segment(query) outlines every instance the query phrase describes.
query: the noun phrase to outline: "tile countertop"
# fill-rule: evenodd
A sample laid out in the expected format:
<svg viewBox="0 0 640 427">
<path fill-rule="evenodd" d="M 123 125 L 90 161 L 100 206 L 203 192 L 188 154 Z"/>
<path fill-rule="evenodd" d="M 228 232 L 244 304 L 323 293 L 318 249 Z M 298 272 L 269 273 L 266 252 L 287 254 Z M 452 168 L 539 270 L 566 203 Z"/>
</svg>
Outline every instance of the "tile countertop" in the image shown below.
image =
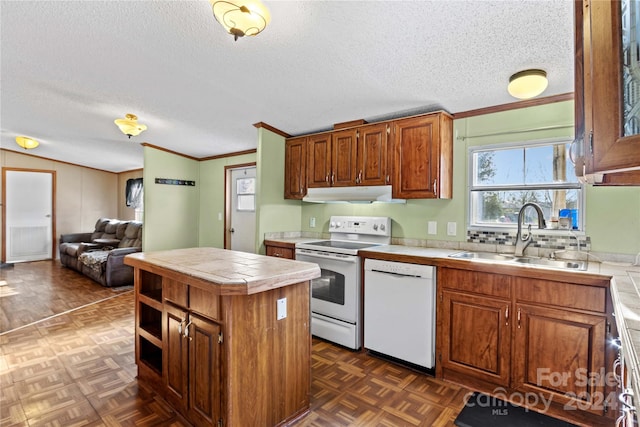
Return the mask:
<svg viewBox="0 0 640 427">
<path fill-rule="evenodd" d="M 317 264 L 272 257 L 267 256 L 207 247 L 201 247 L 152 252 L 140 252 L 125 256 L 125 264 L 140 268 L 163 269 L 172 271 L 198 280 L 211 286 L 219 286 L 221 295 L 249 295 L 313 279 L 320 276 L 320 270 Z"/>
</svg>

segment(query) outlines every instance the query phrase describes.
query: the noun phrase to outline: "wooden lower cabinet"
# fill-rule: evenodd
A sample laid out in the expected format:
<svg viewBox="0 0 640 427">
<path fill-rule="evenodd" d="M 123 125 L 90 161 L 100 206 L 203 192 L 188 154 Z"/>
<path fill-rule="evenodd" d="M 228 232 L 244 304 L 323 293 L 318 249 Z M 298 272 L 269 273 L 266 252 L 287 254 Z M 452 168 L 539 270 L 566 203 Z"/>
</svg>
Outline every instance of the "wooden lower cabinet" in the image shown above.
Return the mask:
<svg viewBox="0 0 640 427">
<path fill-rule="evenodd" d="M 561 402 L 569 408 L 576 407 L 598 414 L 602 414 L 608 395 L 606 388 L 605 347 L 607 320 L 601 315 L 578 313 L 552 308 L 523 304 L 516 304 L 516 315 L 517 319 L 514 346 L 513 387 L 524 393 L 544 393 L 553 394 L 554 400 Z"/>
<path fill-rule="evenodd" d="M 221 347 L 219 342 L 220 326 L 213 322 L 190 312 L 186 309 L 167 303 L 164 310 L 167 339 L 165 341 L 163 351 L 165 355 L 164 364 L 165 398 L 174 408 L 187 417 L 195 426 L 208 426 L 215 425 L 221 417 L 220 409 L 221 403 L 220 387 L 221 383 L 220 370 L 220 359 Z"/>
<path fill-rule="evenodd" d="M 448 332 L 447 344 L 441 348 L 442 366 L 446 373 L 456 378 L 472 377 L 480 380 L 489 381 L 497 385 L 508 386 L 510 374 L 510 329 L 504 315 L 508 313 L 510 301 L 492 299 L 485 297 L 469 295 L 457 292 L 443 291 L 442 308 L 443 330 Z"/>
<path fill-rule="evenodd" d="M 436 368 L 437 376 L 498 397 L 507 397 L 517 404 L 533 402 L 532 409 L 585 425 L 608 425 L 618 409 L 615 394 L 615 382 L 612 377 L 615 352 L 610 343 L 612 336 L 611 303 L 606 280 L 593 279 L 584 284 L 440 267 L 438 273 L 437 345 L 439 362 Z"/>
</svg>

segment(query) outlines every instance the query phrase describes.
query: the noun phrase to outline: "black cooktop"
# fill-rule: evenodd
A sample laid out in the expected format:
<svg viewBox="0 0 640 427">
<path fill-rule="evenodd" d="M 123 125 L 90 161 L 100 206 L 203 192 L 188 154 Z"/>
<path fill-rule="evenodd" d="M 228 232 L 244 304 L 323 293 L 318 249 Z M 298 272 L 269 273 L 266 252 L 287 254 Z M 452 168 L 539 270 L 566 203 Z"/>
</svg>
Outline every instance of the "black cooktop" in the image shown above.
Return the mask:
<svg viewBox="0 0 640 427">
<path fill-rule="evenodd" d="M 379 244 L 371 243 L 363 243 L 344 241 L 328 240 L 323 241 L 308 242 L 306 245 L 315 246 L 334 248 L 344 249 L 357 250 L 375 246 L 379 246 Z"/>
</svg>

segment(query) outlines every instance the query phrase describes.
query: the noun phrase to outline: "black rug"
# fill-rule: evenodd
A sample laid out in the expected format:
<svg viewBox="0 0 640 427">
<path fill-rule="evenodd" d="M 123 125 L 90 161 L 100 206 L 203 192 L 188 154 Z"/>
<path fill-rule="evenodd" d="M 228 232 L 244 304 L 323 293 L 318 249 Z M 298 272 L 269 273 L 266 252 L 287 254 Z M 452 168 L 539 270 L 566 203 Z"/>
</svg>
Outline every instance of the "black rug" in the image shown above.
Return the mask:
<svg viewBox="0 0 640 427">
<path fill-rule="evenodd" d="M 456 419 L 454 424 L 459 427 L 567 427 L 575 427 L 575 425 L 519 406 L 516 406 L 504 401 L 481 393 L 473 393 L 469 398 L 465 406 Z"/>
</svg>

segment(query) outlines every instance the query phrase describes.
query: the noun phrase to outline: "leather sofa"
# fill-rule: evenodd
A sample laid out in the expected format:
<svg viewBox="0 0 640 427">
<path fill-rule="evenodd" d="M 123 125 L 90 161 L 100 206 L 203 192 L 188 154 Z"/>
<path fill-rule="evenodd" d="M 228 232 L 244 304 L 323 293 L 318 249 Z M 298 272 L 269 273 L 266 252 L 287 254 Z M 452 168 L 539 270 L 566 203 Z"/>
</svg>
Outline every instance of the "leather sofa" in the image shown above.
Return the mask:
<svg viewBox="0 0 640 427">
<path fill-rule="evenodd" d="M 59 247 L 60 260 L 62 265 L 75 270 L 87 276 L 106 287 L 119 287 L 133 284 L 133 268 L 124 264 L 124 256 L 128 254 L 141 251 L 142 241 L 142 222 L 134 221 L 125 221 L 114 219 L 100 218 L 96 223 L 94 232 L 64 234 L 60 236 Z"/>
</svg>

